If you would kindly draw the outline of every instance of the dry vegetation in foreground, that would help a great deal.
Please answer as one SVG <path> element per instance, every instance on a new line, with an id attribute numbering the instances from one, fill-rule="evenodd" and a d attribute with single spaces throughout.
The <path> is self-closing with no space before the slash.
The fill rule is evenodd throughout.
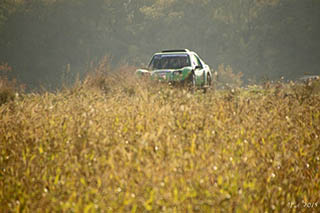
<path id="1" fill-rule="evenodd" d="M 211 91 L 206 94 L 197 93 L 193 94 L 182 88 L 172 88 L 144 80 L 135 79 L 130 74 L 131 68 L 123 68 L 112 74 L 105 73 L 102 65 L 94 74 L 89 75 L 85 81 L 76 83 L 73 88 L 62 90 L 56 93 L 32 94 L 25 94 L 0 106 L 0 212 L 108 212 L 210 212 L 214 210 L 225 212 L 283 212 L 320 211 L 320 174 L 319 170 L 320 156 L 320 97 L 314 85 L 269 85 L 264 88 L 257 87 L 220 91 Z"/>

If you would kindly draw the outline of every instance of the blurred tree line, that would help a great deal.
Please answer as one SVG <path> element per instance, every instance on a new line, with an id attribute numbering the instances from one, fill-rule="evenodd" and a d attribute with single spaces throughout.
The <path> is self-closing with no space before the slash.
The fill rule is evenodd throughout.
<path id="1" fill-rule="evenodd" d="M 106 55 L 110 56 L 113 67 L 121 63 L 127 63 L 139 66 L 149 61 L 151 54 L 162 49 L 173 48 L 188 48 L 197 52 L 216 70 L 219 64 L 226 64 L 231 66 L 235 72 L 242 72 L 245 79 L 275 79 L 283 76 L 290 79 L 294 79 L 306 73 L 315 74 L 320 74 L 320 0 L 314 0 L 1 0 L 0 7 L 0 62 L 7 63 L 14 69 L 11 74 L 24 82 L 31 87 L 36 87 L 41 83 L 47 86 L 55 87 L 60 84 L 63 73 L 68 72 L 70 76 L 81 75 L 89 69 L 91 63 L 95 63 Z"/>

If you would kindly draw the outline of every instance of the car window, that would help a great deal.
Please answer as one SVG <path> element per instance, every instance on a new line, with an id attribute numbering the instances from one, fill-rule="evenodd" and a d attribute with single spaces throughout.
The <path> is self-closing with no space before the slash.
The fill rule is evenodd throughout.
<path id="1" fill-rule="evenodd" d="M 200 59 L 196 54 L 195 56 L 196 60 L 198 65 L 202 68 L 203 68 L 203 65 Z"/>
<path id="2" fill-rule="evenodd" d="M 149 65 L 149 67 L 151 70 L 160 69 L 180 69 L 187 66 L 191 66 L 190 59 L 188 55 L 186 54 L 180 54 L 174 55 L 169 54 L 166 54 L 162 55 L 155 55 L 152 59 Z"/>
<path id="3" fill-rule="evenodd" d="M 192 59 L 192 63 L 193 67 L 199 66 L 202 67 L 202 66 L 199 60 L 196 56 L 196 55 L 193 54 L 191 55 Z"/>

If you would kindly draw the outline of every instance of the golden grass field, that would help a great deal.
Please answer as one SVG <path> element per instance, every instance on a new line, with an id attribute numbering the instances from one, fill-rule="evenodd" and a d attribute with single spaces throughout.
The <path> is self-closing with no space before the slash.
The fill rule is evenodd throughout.
<path id="1" fill-rule="evenodd" d="M 315 89 L 317 81 L 309 85 L 279 84 L 252 87 L 248 89 L 212 90 L 204 94 L 199 91 L 192 93 L 186 88 L 172 87 L 143 79 L 134 79 L 131 68 L 122 68 L 112 75 L 99 70 L 91 74 L 82 82 L 78 82 L 71 88 L 66 88 L 56 92 L 48 92 L 21 94 L 0 106 L 0 212 L 264 212 L 320 212 L 320 95 Z"/>

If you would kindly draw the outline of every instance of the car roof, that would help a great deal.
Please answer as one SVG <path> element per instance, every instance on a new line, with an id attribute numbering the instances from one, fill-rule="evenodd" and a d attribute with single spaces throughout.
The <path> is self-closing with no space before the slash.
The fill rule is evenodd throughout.
<path id="1" fill-rule="evenodd" d="M 190 50 L 186 49 L 169 49 L 165 50 L 162 50 L 162 53 L 170 52 L 168 53 L 175 52 L 190 52 Z"/>
<path id="2" fill-rule="evenodd" d="M 154 55 L 186 55 L 186 54 L 188 55 L 193 54 L 197 55 L 196 53 L 187 49 L 174 49 L 170 50 L 164 50 L 160 52 L 155 53 Z"/>

